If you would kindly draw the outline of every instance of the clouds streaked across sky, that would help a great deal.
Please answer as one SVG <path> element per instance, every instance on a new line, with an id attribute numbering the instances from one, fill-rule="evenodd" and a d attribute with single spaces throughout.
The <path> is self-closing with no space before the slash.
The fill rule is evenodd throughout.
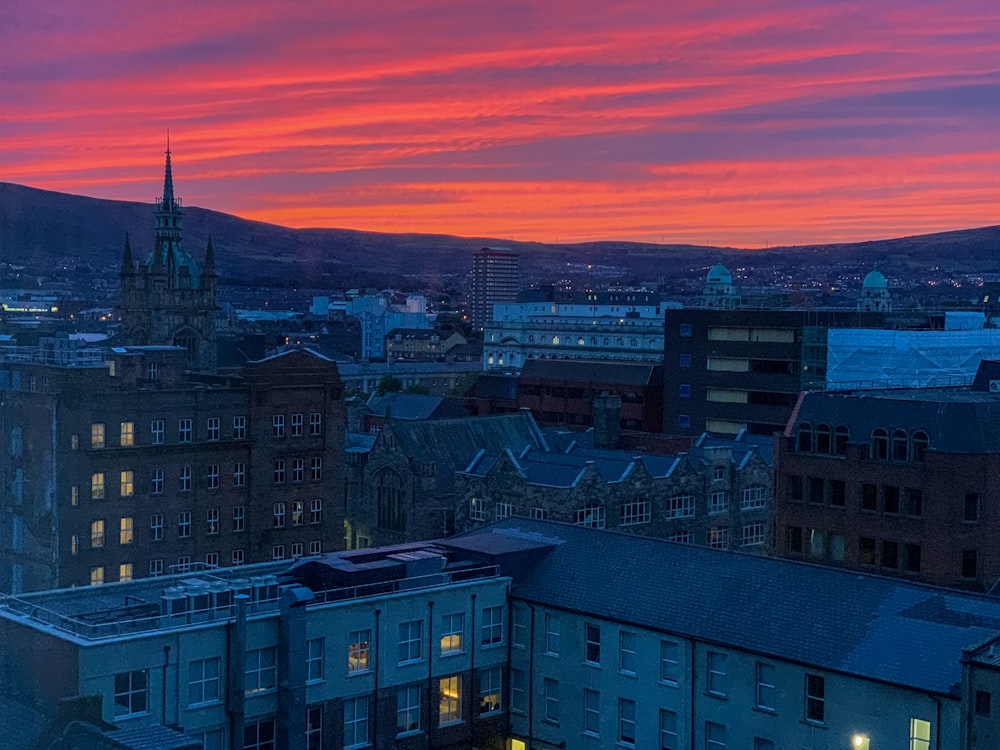
<path id="1" fill-rule="evenodd" d="M 1000 15 L 993 0 L 731 1 L 727 0 L 483 2 L 476 0 L 373 0 L 366 2 L 225 0 L 128 3 L 111 0 L 14 2 L 0 17 L 0 180 L 101 197 L 150 201 L 157 195 L 166 130 L 170 129 L 177 188 L 185 203 L 292 226 L 445 233 L 548 241 L 615 239 L 757 246 L 876 238 L 1000 223 Z"/>

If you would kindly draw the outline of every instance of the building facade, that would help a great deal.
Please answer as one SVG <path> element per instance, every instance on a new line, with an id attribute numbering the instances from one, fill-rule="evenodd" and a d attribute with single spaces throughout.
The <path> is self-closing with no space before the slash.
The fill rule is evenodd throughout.
<path id="1" fill-rule="evenodd" d="M 121 581 L 178 570 L 197 562 L 215 566 L 230 566 L 342 548 L 344 404 L 342 388 L 334 362 L 303 349 L 245 365 L 238 377 L 201 378 L 185 375 L 187 351 L 180 347 L 128 347 L 114 350 L 49 351 L 47 360 L 36 350 L 15 349 L 0 356 L 0 450 L 5 457 L 1 470 L 4 512 L 0 518 L 0 589 L 10 592 Z"/>
<path id="2" fill-rule="evenodd" d="M 512 302 L 516 300 L 519 282 L 519 255 L 506 248 L 485 247 L 473 254 L 473 264 L 471 277 L 469 319 L 473 330 L 482 330 L 493 318 L 493 305 L 497 303 Z"/>

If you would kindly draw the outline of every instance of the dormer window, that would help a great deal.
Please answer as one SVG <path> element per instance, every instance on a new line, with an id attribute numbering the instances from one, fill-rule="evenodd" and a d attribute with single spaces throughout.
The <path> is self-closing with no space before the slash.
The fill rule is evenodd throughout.
<path id="1" fill-rule="evenodd" d="M 882 428 L 878 428 L 873 431 L 870 446 L 870 458 L 876 460 L 886 460 L 888 457 L 888 450 L 889 438 L 887 430 Z"/>

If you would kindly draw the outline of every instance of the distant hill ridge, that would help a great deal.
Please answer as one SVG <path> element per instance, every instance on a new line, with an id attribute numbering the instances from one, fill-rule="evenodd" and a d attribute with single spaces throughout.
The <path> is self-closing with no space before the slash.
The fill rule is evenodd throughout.
<path id="1" fill-rule="evenodd" d="M 259 283 L 261 279 L 335 288 L 407 282 L 412 286 L 415 277 L 427 283 L 463 277 L 471 264 L 471 253 L 485 245 L 502 245 L 521 253 L 522 268 L 528 277 L 557 278 L 567 263 L 590 263 L 623 267 L 631 278 L 647 280 L 687 274 L 720 261 L 748 263 L 750 252 L 754 266 L 791 266 L 821 262 L 902 263 L 911 267 L 954 264 L 956 273 L 1000 271 L 1000 225 L 870 242 L 747 250 L 687 245 L 666 245 L 608 241 L 562 245 L 443 235 L 375 233 L 341 229 L 296 229 L 244 219 L 212 210 L 186 206 L 184 234 L 186 249 L 199 259 L 211 234 L 222 281 L 233 283 Z M 0 262 L 46 270 L 66 263 L 118 271 L 125 234 L 129 233 L 136 257 L 144 257 L 153 247 L 153 204 L 91 198 L 0 182 Z"/>

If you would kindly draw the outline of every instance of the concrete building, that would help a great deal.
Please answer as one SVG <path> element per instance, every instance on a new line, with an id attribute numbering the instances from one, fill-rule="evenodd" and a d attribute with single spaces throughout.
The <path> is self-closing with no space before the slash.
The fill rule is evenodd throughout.
<path id="1" fill-rule="evenodd" d="M 186 375 L 187 351 L 181 347 L 128 347 L 110 350 L 71 346 L 70 340 L 55 340 L 65 346 L 7 349 L 0 355 L 0 479 L 3 512 L 0 516 L 0 590 L 10 592 L 120 581 L 182 569 L 196 562 L 223 567 L 343 548 L 342 526 L 344 405 L 342 388 L 334 362 L 303 349 L 246 364 L 236 377 Z"/>
<path id="2" fill-rule="evenodd" d="M 493 319 L 493 304 L 516 301 L 519 283 L 519 256 L 507 248 L 493 247 L 485 247 L 473 254 L 473 265 L 471 275 L 469 320 L 473 330 L 481 330 Z"/>
<path id="3" fill-rule="evenodd" d="M 1000 418 L 1000 362 L 983 362 L 973 386 L 961 388 L 863 390 L 804 394 L 787 427 L 775 443 L 775 549 L 777 554 L 955 587 L 990 591 L 1000 580 L 1000 554 L 995 543 L 1000 527 L 1000 490 L 995 479 L 1000 473 L 1000 442 L 991 426 Z"/>

